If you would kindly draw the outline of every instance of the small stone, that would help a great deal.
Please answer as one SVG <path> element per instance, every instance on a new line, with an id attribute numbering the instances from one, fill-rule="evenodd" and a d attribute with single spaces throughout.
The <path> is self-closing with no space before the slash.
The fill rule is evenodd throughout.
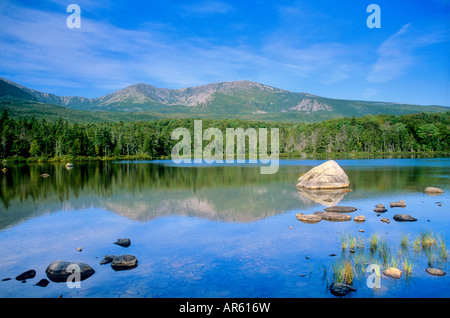
<path id="1" fill-rule="evenodd" d="M 442 276 L 446 275 L 446 272 L 440 269 L 434 268 L 428 268 L 427 267 L 426 272 L 432 275 L 438 276 Z"/>
<path id="2" fill-rule="evenodd" d="M 384 208 L 386 207 L 382 204 L 378 204 L 374 207 L 379 208 Z"/>
<path id="3" fill-rule="evenodd" d="M 325 208 L 325 211 L 330 212 L 335 212 L 339 213 L 346 212 L 353 212 L 357 210 L 357 208 L 345 206 L 332 206 L 334 207 Z"/>
<path id="4" fill-rule="evenodd" d="M 381 213 L 383 213 L 387 211 L 388 210 L 383 207 L 381 208 L 382 207 L 378 207 L 374 209 L 374 212 Z"/>
<path id="5" fill-rule="evenodd" d="M 114 257 L 111 263 L 111 267 L 116 271 L 121 270 L 125 270 L 132 269 L 136 267 L 137 267 L 138 261 L 136 257 L 132 255 L 122 255 L 118 256 L 114 256 Z"/>
<path id="6" fill-rule="evenodd" d="M 24 272 L 16 277 L 15 279 L 19 281 L 25 281 L 25 280 L 34 278 L 36 275 L 36 271 L 33 269 L 32 269 L 25 272 Z"/>
<path id="7" fill-rule="evenodd" d="M 357 230 L 360 232 L 366 232 L 362 229 Z"/>
<path id="8" fill-rule="evenodd" d="M 331 256 L 333 257 L 337 255 L 333 253 L 332 253 L 328 255 Z"/>
<path id="9" fill-rule="evenodd" d="M 35 286 L 46 287 L 50 282 L 46 279 L 41 279 L 39 282 L 34 285 Z"/>
<path id="10" fill-rule="evenodd" d="M 406 207 L 406 204 L 404 200 L 399 200 L 401 201 L 395 202 L 390 203 L 390 207 Z"/>
<path id="11" fill-rule="evenodd" d="M 417 219 L 409 215 L 405 214 L 397 214 L 393 217 L 395 221 L 402 222 L 412 222 L 417 221 Z"/>
<path id="12" fill-rule="evenodd" d="M 354 219 L 355 222 L 360 223 L 365 222 L 365 216 L 361 215 L 362 216 L 355 216 Z"/>
<path id="13" fill-rule="evenodd" d="M 76 250 L 80 252 L 82 251 L 82 247 L 78 247 Z"/>
<path id="14" fill-rule="evenodd" d="M 122 239 L 118 239 L 114 244 L 116 244 L 123 247 L 129 247 L 131 243 L 130 239 L 128 238 L 120 238 Z"/>
<path id="15" fill-rule="evenodd" d="M 347 221 L 351 220 L 351 216 L 346 214 L 334 212 L 330 212 L 318 211 L 313 214 L 321 217 L 321 219 L 331 221 Z"/>
<path id="16" fill-rule="evenodd" d="M 296 218 L 300 221 L 304 223 L 308 223 L 312 224 L 320 222 L 322 219 L 321 217 L 313 214 L 307 215 L 301 214 L 303 213 L 298 213 L 296 216 Z"/>
<path id="17" fill-rule="evenodd" d="M 383 271 L 383 274 L 390 277 L 397 279 L 399 279 L 401 277 L 402 273 L 402 271 L 396 268 L 392 267 L 389 268 Z"/>
<path id="18" fill-rule="evenodd" d="M 389 219 L 385 218 L 383 218 L 379 220 L 381 221 L 388 224 L 390 223 Z"/>
<path id="19" fill-rule="evenodd" d="M 105 255 L 103 259 L 100 261 L 100 265 L 102 265 L 107 264 L 112 262 L 112 261 L 115 256 L 113 255 Z"/>

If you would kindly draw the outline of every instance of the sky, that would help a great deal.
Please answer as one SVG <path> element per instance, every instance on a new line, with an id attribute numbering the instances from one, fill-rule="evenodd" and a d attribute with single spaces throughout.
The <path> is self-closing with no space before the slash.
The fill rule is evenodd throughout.
<path id="1" fill-rule="evenodd" d="M 0 76 L 30 88 L 62 96 L 100 97 L 134 84 L 143 83 L 163 88 L 181 88 L 227 81 L 248 80 L 294 92 L 303 92 L 331 98 L 416 104 L 450 106 L 450 0 L 405 1 L 381 0 L 346 0 L 334 1 L 312 0 L 305 1 L 267 0 L 226 1 L 216 0 L 166 0 L 162 1 L 126 0 L 114 1 L 56 0 L 24 1 L 1 0 L 0 8 Z M 72 13 L 66 10 L 71 3 L 80 6 L 80 28 L 69 28 L 66 21 Z M 373 12 L 366 9 L 371 4 L 378 4 L 380 11 L 380 28 L 368 28 L 367 19 Z"/>

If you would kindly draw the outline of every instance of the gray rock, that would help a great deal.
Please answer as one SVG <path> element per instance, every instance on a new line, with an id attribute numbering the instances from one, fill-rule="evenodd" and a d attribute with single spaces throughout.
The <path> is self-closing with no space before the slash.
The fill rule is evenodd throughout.
<path id="1" fill-rule="evenodd" d="M 357 291 L 357 289 L 350 285 L 343 283 L 338 283 L 334 282 L 330 285 L 329 289 L 332 294 L 336 296 L 344 296 L 348 294 L 349 292 L 353 292 Z"/>
<path id="2" fill-rule="evenodd" d="M 111 263 L 111 267 L 116 271 L 121 270 L 126 270 L 135 268 L 138 264 L 138 260 L 135 256 L 131 255 L 121 255 L 119 256 L 114 256 L 114 257 Z"/>
<path id="3" fill-rule="evenodd" d="M 304 223 L 307 223 L 312 224 L 320 222 L 322 219 L 321 217 L 313 214 L 307 215 L 301 214 L 303 213 L 298 213 L 297 215 L 296 213 L 296 218 L 300 221 Z"/>
<path id="4" fill-rule="evenodd" d="M 395 202 L 390 203 L 390 207 L 406 207 L 406 204 L 404 200 L 399 200 L 401 201 Z"/>
<path id="5" fill-rule="evenodd" d="M 116 244 L 123 247 L 129 247 L 131 243 L 130 239 L 128 238 L 121 238 L 123 239 L 119 239 L 113 244 Z"/>
<path id="6" fill-rule="evenodd" d="M 432 275 L 438 276 L 442 276 L 446 275 L 446 272 L 440 269 L 434 268 L 428 268 L 427 267 L 426 272 Z"/>
<path id="7" fill-rule="evenodd" d="M 325 208 L 325 211 L 330 212 L 336 212 L 340 213 L 345 212 L 353 212 L 357 210 L 357 208 L 345 206 L 335 206 L 331 207 Z"/>
<path id="8" fill-rule="evenodd" d="M 399 222 L 412 222 L 417 221 L 417 219 L 407 214 L 397 214 L 393 216 L 394 220 L 398 221 Z"/>
<path id="9" fill-rule="evenodd" d="M 351 185 L 348 177 L 342 168 L 333 160 L 329 160 L 322 164 L 313 168 L 298 178 L 297 188 L 318 189 L 334 189 L 347 188 Z"/>
<path id="10" fill-rule="evenodd" d="M 56 282 L 66 282 L 69 277 L 76 271 L 74 270 L 79 270 L 79 275 L 80 280 L 86 279 L 93 275 L 95 272 L 88 264 L 72 262 L 58 261 L 54 261 L 47 267 L 46 272 L 47 276 L 51 281 Z"/>
<path id="11" fill-rule="evenodd" d="M 36 275 L 36 271 L 33 269 L 32 269 L 25 272 L 24 272 L 16 277 L 15 279 L 19 281 L 25 281 L 25 280 L 34 278 Z"/>
<path id="12" fill-rule="evenodd" d="M 351 220 L 351 216 L 346 214 L 333 212 L 328 212 L 318 211 L 313 213 L 313 214 L 319 216 L 324 220 L 333 221 L 347 221 Z"/>

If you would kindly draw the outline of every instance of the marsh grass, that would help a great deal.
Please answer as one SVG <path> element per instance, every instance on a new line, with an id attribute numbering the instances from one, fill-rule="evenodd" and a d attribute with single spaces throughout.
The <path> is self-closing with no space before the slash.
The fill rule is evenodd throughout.
<path id="1" fill-rule="evenodd" d="M 416 265 L 424 255 L 429 266 L 443 268 L 448 258 L 448 253 L 444 237 L 430 230 L 426 230 L 416 235 L 410 246 L 410 234 L 401 234 L 399 247 L 395 248 L 388 239 L 375 232 L 367 240 L 367 246 L 364 238 L 349 234 L 344 233 L 340 238 L 341 245 L 343 249 L 342 257 L 334 261 L 330 271 L 333 281 L 351 284 L 364 275 L 366 269 L 369 264 L 377 264 L 383 267 L 393 267 L 401 269 L 405 274 L 407 280 L 412 277 L 413 270 Z M 412 245 L 412 251 L 407 250 Z M 346 253 L 348 248 L 352 253 Z M 410 257 L 414 256 L 414 260 Z"/>

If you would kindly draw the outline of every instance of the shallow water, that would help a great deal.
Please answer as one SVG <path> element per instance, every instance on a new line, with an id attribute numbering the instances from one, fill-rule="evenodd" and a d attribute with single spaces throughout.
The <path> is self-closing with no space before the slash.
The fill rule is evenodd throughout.
<path id="1" fill-rule="evenodd" d="M 0 256 L 0 279 L 11 278 L 0 282 L 0 297 L 174 297 L 264 297 L 277 298 L 334 297 L 326 287 L 332 280 L 332 262 L 343 257 L 353 257 L 341 248 L 340 238 L 345 234 L 355 235 L 365 242 L 364 252 L 368 253 L 368 238 L 376 232 L 388 242 L 392 256 L 399 255 L 401 235 L 409 233 L 410 245 L 405 253 L 414 264 L 412 277 L 403 276 L 398 280 L 382 276 L 378 289 L 367 287 L 368 274 L 361 274 L 353 284 L 358 290 L 349 297 L 450 297 L 450 276 L 434 277 L 424 271 L 430 258 L 422 252 L 414 253 L 412 246 L 414 237 L 427 230 L 432 230 L 444 238 L 448 248 L 450 217 L 449 202 L 449 158 L 427 159 L 391 159 L 337 160 L 349 176 L 352 192 L 334 194 L 332 202 L 323 202 L 312 193 L 299 193 L 295 186 L 298 176 L 325 160 L 281 160 L 278 173 L 261 176 L 259 166 L 250 164 L 197 165 L 175 165 L 170 161 L 76 163 L 70 171 L 60 164 L 10 165 L 6 173 L 0 176 Z M 88 263 L 96 273 L 81 283 L 81 288 L 70 288 L 64 283 L 51 283 L 46 287 L 33 286 L 42 278 L 46 278 L 45 269 L 54 260 Z M 302 223 L 295 218 L 297 212 L 308 214 L 325 209 L 325 203 L 358 207 L 350 216 L 365 215 L 365 223 L 322 221 L 316 224 Z M 105 254 L 133 254 L 139 259 L 138 267 L 128 271 L 115 271 L 108 265 L 99 265 Z M 37 273 L 36 277 L 23 283 L 13 278 L 32 267 Z M 397 213 L 407 213 L 417 218 L 418 222 L 396 222 L 391 218 Z M 438 186 L 446 193 L 431 197 L 422 192 L 426 186 Z M 117 238 L 131 238 L 131 246 L 126 248 L 113 244 Z M 378 216 L 373 210 L 377 203 L 383 203 L 389 211 Z M 406 200 L 406 208 L 389 208 L 389 202 Z M 434 255 L 434 259 L 444 270 L 448 270 L 448 262 Z M 379 220 L 383 217 L 390 219 L 389 225 Z M 41 173 L 49 173 L 48 179 L 40 177 Z"/>

